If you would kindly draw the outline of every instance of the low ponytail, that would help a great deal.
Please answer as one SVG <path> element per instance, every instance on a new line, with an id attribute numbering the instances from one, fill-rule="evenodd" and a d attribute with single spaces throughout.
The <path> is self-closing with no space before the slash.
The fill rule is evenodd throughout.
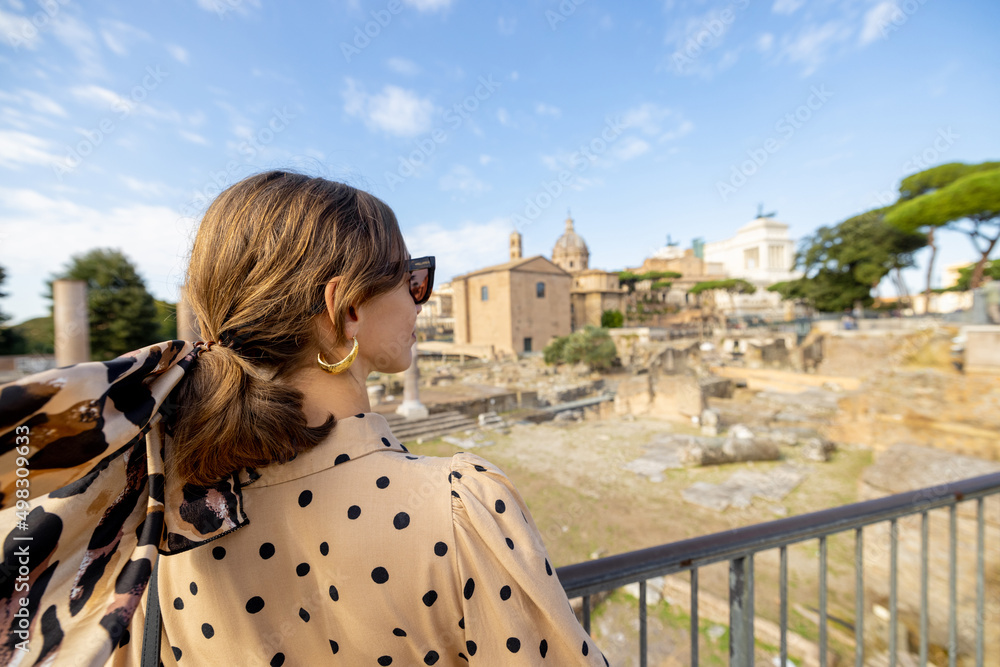
<path id="1" fill-rule="evenodd" d="M 348 309 L 396 288 L 405 276 L 407 251 L 393 212 L 383 201 L 347 185 L 287 172 L 269 172 L 245 179 L 224 191 L 208 208 L 197 233 L 188 270 L 186 292 L 204 337 L 219 342 L 202 351 L 177 391 L 177 414 L 171 425 L 172 440 L 166 464 L 184 481 L 200 485 L 212 484 L 238 469 L 285 462 L 322 441 L 335 426 L 333 414 L 322 425 L 309 427 L 303 409 L 303 394 L 287 381 L 290 375 L 315 360 L 319 347 L 314 340 L 314 318 L 325 311 L 325 285 L 335 276 L 341 277 L 333 316 L 338 346 L 346 340 L 343 331 Z"/>

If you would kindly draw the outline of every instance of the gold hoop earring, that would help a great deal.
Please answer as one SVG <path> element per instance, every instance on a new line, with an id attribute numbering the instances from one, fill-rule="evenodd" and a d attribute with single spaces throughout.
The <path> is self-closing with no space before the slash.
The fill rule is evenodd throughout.
<path id="1" fill-rule="evenodd" d="M 350 353 L 341 361 L 331 364 L 324 360 L 321 353 L 317 353 L 317 361 L 321 369 L 332 374 L 340 374 L 347 370 L 351 365 L 357 356 L 359 347 L 356 336 L 353 336 L 353 347 Z"/>

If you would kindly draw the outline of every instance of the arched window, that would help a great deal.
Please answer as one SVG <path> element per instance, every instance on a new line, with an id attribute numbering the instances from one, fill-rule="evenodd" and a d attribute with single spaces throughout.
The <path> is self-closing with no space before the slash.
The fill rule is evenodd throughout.
<path id="1" fill-rule="evenodd" d="M 545 282 L 537 282 L 536 285 L 536 297 L 541 298 L 545 297 Z"/>
<path id="2" fill-rule="evenodd" d="M 488 300 L 488 286 L 482 286 L 481 289 L 481 300 L 484 301 Z"/>

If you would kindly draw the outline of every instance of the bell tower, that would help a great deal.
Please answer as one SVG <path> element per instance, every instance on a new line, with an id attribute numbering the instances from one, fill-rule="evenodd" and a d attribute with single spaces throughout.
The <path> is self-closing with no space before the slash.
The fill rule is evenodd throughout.
<path id="1" fill-rule="evenodd" d="M 510 260 L 513 261 L 518 260 L 522 258 L 522 235 L 516 230 L 511 233 L 509 246 L 510 252 Z"/>

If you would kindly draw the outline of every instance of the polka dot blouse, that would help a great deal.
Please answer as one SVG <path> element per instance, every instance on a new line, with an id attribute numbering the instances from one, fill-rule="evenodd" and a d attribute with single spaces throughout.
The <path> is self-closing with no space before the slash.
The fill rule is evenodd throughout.
<path id="1" fill-rule="evenodd" d="M 448 459 L 412 455 L 394 438 L 384 418 L 373 412 L 340 419 L 329 439 L 290 462 L 261 469 L 261 478 L 242 491 L 250 524 L 192 550 L 159 558 L 158 584 L 163 623 L 161 658 L 164 665 L 413 665 L 608 665 L 605 659 L 573 615 L 532 518 L 514 486 L 498 468 L 476 456 L 462 453 Z M 140 663 L 141 637 L 146 602 L 144 597 L 131 624 L 132 635 L 113 656 L 110 664 L 135 665 Z"/>

